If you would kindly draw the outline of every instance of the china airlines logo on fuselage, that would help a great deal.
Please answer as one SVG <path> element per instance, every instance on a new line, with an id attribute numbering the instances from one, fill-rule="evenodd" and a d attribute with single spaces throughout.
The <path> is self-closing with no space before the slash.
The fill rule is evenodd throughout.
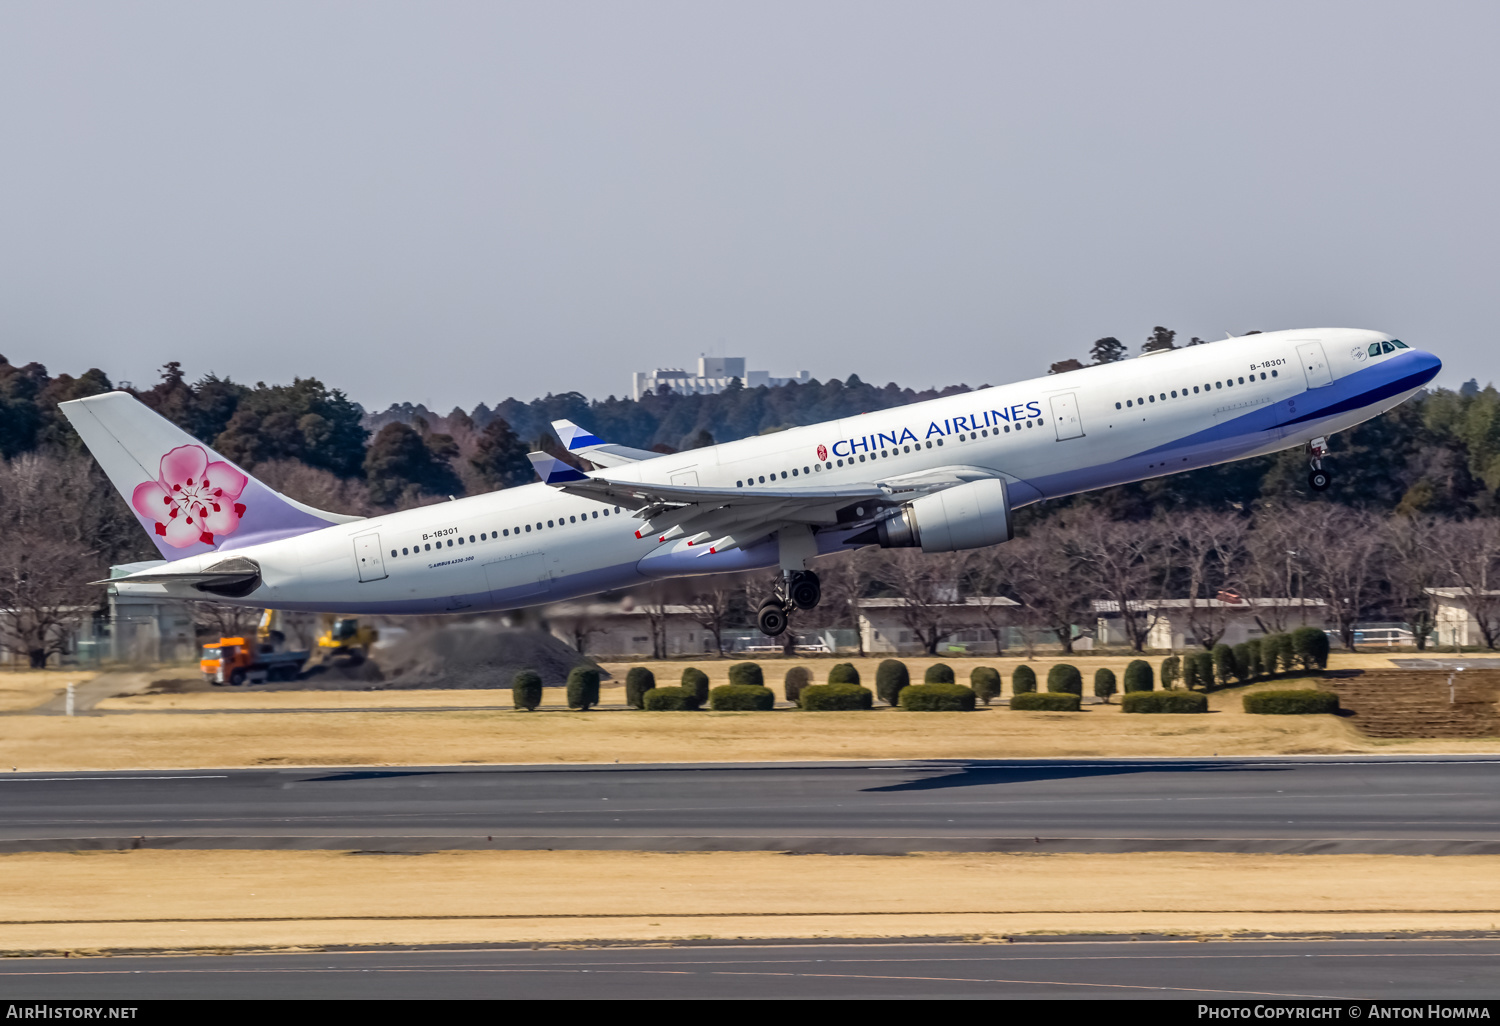
<path id="1" fill-rule="evenodd" d="M 1018 426 L 1022 423 L 1041 423 L 1042 411 L 1038 400 L 1003 408 L 984 410 L 966 415 L 953 416 L 941 422 L 931 421 L 924 435 L 919 437 L 911 428 L 905 426 L 864 436 L 838 440 L 832 447 L 832 455 L 843 458 L 852 458 L 857 454 L 910 443 L 920 445 L 923 440 L 986 429 L 999 430 L 1001 425 Z M 817 449 L 819 461 L 827 461 L 829 449 L 820 444 Z"/>

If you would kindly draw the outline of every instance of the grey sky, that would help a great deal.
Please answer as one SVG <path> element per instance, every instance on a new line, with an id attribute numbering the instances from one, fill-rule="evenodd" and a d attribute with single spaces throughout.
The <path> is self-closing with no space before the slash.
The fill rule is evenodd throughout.
<path id="1" fill-rule="evenodd" d="M 1500 6 L 1493 3 L 654 3 L 9 3 L 0 8 L 0 354 L 75 373 L 94 364 L 141 385 L 168 359 L 251 382 L 316 375 L 372 408 L 407 399 L 445 408 L 556 391 L 627 394 L 630 370 L 689 363 L 701 352 L 746 355 L 754 368 L 910 384 L 993 383 L 1031 376 L 1109 333 L 1137 349 L 1154 323 L 1208 338 L 1255 328 L 1336 325 L 1389 329 L 1445 358 L 1444 383 L 1492 376 L 1497 223 L 1496 41 Z"/>

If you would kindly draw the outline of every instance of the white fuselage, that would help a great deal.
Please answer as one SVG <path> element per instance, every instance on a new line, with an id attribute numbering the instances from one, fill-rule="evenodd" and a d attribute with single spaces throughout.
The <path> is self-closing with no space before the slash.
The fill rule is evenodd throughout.
<path id="1" fill-rule="evenodd" d="M 1368 357 L 1368 347 L 1391 336 L 1346 328 L 1260 334 L 1054 375 L 613 467 L 610 479 L 708 487 L 853 487 L 949 467 L 975 468 L 1005 479 L 1013 505 L 1202 467 L 1304 444 L 1380 414 L 1406 399 L 1436 374 L 1437 358 L 1410 348 Z M 682 538 L 635 537 L 641 523 L 630 510 L 534 484 L 315 530 L 293 538 L 223 550 L 252 557 L 261 566 L 262 586 L 240 602 L 263 607 L 357 613 L 413 613 L 520 607 L 625 587 L 651 578 L 741 570 L 776 564 L 774 544 L 709 555 Z M 116 586 L 187 598 L 204 598 L 187 585 L 121 583 Z M 845 547 L 837 532 L 819 532 L 821 552 Z M 176 569 L 221 558 L 213 553 L 177 562 Z"/>

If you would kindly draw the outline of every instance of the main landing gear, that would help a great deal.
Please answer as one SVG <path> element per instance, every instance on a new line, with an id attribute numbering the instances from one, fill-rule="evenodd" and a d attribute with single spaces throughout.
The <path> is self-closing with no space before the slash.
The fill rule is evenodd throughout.
<path id="1" fill-rule="evenodd" d="M 821 588 L 817 574 L 812 571 L 785 571 L 774 595 L 763 602 L 757 611 L 757 625 L 761 632 L 770 637 L 778 636 L 786 630 L 791 613 L 797 609 L 807 610 L 815 607 L 821 599 Z"/>
<path id="2" fill-rule="evenodd" d="M 1327 453 L 1327 438 L 1319 436 L 1308 443 L 1308 452 L 1311 469 L 1308 476 L 1308 482 L 1311 489 L 1317 492 L 1325 491 L 1331 483 L 1331 474 L 1324 468 L 1323 459 Z"/>

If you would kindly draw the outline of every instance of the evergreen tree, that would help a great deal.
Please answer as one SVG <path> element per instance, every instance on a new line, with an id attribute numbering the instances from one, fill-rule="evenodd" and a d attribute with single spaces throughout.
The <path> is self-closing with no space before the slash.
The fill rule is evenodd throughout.
<path id="1" fill-rule="evenodd" d="M 1090 349 L 1090 355 L 1094 363 L 1098 365 L 1122 361 L 1128 354 L 1127 347 L 1116 338 L 1111 336 L 1098 339 Z"/>

